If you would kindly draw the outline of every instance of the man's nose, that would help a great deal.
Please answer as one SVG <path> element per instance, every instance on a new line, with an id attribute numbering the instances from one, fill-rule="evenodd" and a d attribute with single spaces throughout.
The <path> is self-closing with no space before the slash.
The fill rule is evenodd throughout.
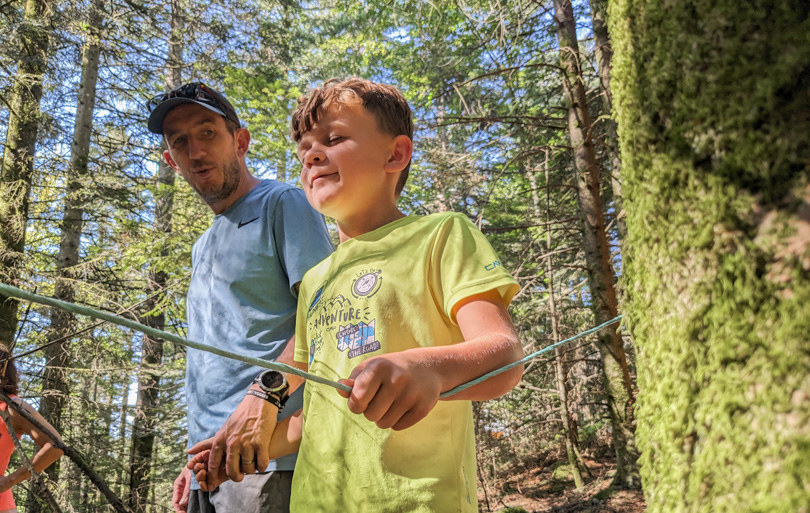
<path id="1" fill-rule="evenodd" d="M 205 155 L 205 148 L 203 144 L 195 138 L 189 138 L 187 149 L 188 147 L 189 158 L 194 159 L 198 159 Z"/>

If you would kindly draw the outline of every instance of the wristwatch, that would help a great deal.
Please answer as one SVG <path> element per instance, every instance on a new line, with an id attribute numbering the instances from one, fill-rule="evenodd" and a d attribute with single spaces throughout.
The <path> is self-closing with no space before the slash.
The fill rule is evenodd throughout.
<path id="1" fill-rule="evenodd" d="M 289 384 L 283 374 L 277 371 L 271 370 L 266 370 L 260 374 L 254 379 L 253 383 L 258 385 L 262 392 L 248 389 L 248 394 L 260 397 L 277 406 L 280 412 L 282 410 L 288 399 Z"/>

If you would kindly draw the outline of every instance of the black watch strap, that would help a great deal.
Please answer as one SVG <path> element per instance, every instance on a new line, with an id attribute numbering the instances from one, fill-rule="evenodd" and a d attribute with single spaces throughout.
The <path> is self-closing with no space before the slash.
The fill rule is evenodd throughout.
<path id="1" fill-rule="evenodd" d="M 287 400 L 286 395 L 284 398 L 280 399 L 271 394 L 268 394 L 262 391 L 248 389 L 247 395 L 251 395 L 262 398 L 277 407 L 279 411 L 282 411 Z"/>

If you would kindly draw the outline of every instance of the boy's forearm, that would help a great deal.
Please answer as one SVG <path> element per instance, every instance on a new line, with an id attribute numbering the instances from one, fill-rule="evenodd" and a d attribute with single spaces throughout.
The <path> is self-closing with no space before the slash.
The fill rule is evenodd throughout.
<path id="1" fill-rule="evenodd" d="M 294 361 L 295 340 L 295 336 L 293 335 L 286 344 L 282 352 L 276 360 L 278 362 L 306 371 L 306 364 Z M 304 383 L 304 379 L 296 375 L 288 373 L 284 373 L 290 387 L 289 393 L 291 394 Z"/>
<path id="2" fill-rule="evenodd" d="M 299 409 L 296 413 L 278 423 L 272 436 L 269 449 L 270 459 L 276 459 L 297 452 L 300 445 L 302 433 L 302 411 Z"/>
<path id="3" fill-rule="evenodd" d="M 519 360 L 523 355 L 522 347 L 516 335 L 512 334 L 491 334 L 450 346 L 423 348 L 433 354 L 425 354 L 426 358 L 436 361 L 436 370 L 442 378 L 442 392 L 450 390 L 492 371 Z M 515 387 L 522 377 L 523 366 L 520 365 L 445 399 L 446 400 L 462 400 L 483 401 L 500 397 Z"/>

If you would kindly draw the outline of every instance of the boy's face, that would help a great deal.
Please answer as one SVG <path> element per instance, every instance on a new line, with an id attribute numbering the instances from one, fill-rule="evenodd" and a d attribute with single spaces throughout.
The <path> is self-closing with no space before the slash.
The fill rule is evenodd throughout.
<path id="1" fill-rule="evenodd" d="M 384 205 L 388 208 L 396 203 L 395 188 L 400 169 L 391 165 L 395 147 L 395 137 L 383 133 L 378 127 L 376 119 L 359 104 L 334 106 L 322 115 L 311 131 L 304 133 L 298 145 L 298 156 L 303 166 L 301 178 L 303 188 L 311 205 L 320 212 L 341 222 L 346 222 L 362 215 L 372 215 Z"/>

